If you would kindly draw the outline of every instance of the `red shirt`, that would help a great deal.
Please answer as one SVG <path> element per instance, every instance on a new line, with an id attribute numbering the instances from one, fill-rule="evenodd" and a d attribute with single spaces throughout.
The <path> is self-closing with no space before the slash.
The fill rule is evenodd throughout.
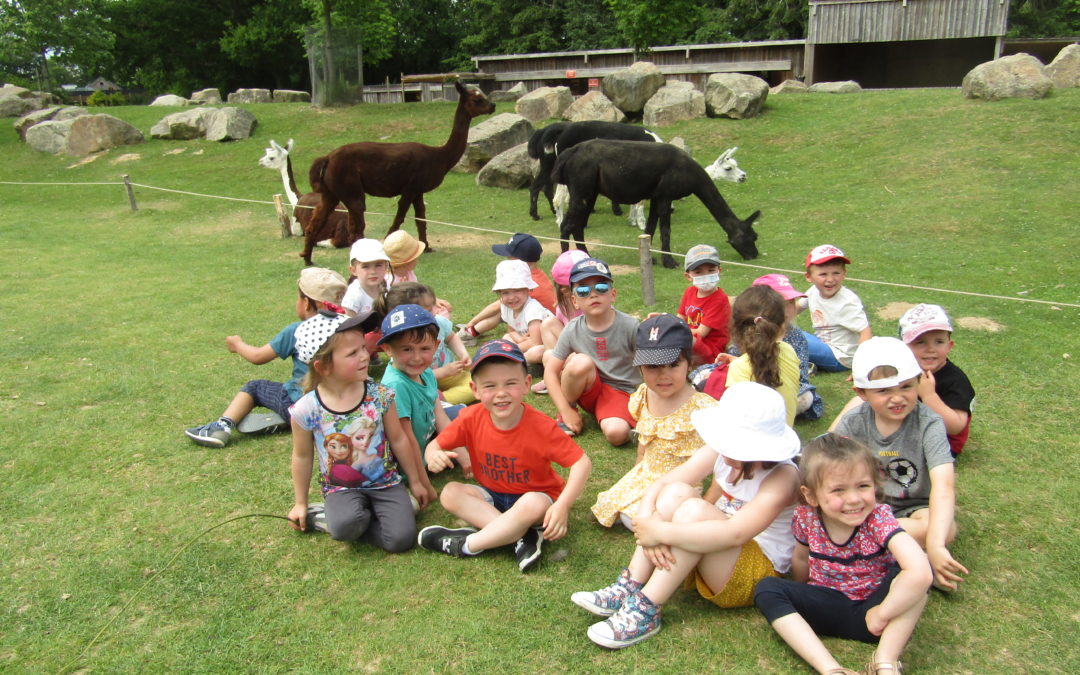
<path id="1" fill-rule="evenodd" d="M 439 446 L 445 450 L 463 446 L 468 449 L 475 478 L 480 485 L 492 491 L 511 494 L 523 494 L 527 492 L 544 492 L 554 500 L 558 498 L 564 486 L 564 480 L 551 466 L 552 461 L 566 468 L 578 461 L 584 454 L 580 447 L 555 425 L 552 419 L 525 403 L 523 417 L 514 428 L 504 431 L 494 426 L 487 411 L 482 405 L 476 404 L 468 407 L 445 429 L 436 438 Z"/>
<path id="2" fill-rule="evenodd" d="M 531 269 L 531 276 L 534 282 L 538 284 L 537 288 L 530 290 L 530 297 L 535 298 L 543 306 L 550 311 L 554 313 L 556 306 L 555 292 L 551 281 L 543 270 L 538 266 L 535 268 Z"/>
<path id="3" fill-rule="evenodd" d="M 703 356 L 708 356 L 710 361 L 726 349 L 729 338 L 729 325 L 731 314 L 730 302 L 725 292 L 719 288 L 711 294 L 703 298 L 697 297 L 697 288 L 691 285 L 683 294 L 679 308 L 678 314 L 686 318 L 687 323 L 692 330 L 702 325 L 707 326 L 711 329 L 708 335 L 702 340 L 695 336 L 695 343 L 701 343 Z"/>

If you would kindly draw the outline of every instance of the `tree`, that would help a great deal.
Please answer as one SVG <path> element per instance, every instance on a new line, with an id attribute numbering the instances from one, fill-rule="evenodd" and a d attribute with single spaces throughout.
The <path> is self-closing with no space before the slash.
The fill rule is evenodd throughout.
<path id="1" fill-rule="evenodd" d="M 630 46 L 640 53 L 647 52 L 649 47 L 682 43 L 700 21 L 701 5 L 693 0 L 607 0 L 621 33 L 627 38 Z"/>
<path id="2" fill-rule="evenodd" d="M 35 0 L 28 2 L 17 0 L 0 0 L 0 61 L 6 73 L 44 90 L 56 88 L 60 83 L 56 75 L 88 75 L 108 68 L 113 39 L 108 22 L 101 12 L 102 0 Z"/>
<path id="3" fill-rule="evenodd" d="M 1080 35 L 1080 0 L 1011 0 L 1010 7 L 1008 37 L 1036 38 L 1041 37 L 1075 37 Z"/>
<path id="4" fill-rule="evenodd" d="M 224 33 L 219 41 L 222 52 L 233 63 L 256 75 L 262 81 L 273 81 L 275 88 L 298 87 L 308 80 L 308 70 L 303 45 L 297 28 L 313 21 L 313 16 L 308 8 L 291 0 L 269 0 L 265 4 L 255 5 L 246 20 L 238 22 L 226 20 Z"/>

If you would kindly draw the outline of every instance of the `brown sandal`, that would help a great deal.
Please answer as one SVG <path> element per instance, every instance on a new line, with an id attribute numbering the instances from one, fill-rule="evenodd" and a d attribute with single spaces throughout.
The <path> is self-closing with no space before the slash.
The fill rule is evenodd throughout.
<path id="1" fill-rule="evenodd" d="M 827 672 L 827 675 L 862 675 L 856 671 L 846 668 L 841 667 L 839 668 L 833 669 Z"/>
<path id="2" fill-rule="evenodd" d="M 890 662 L 879 662 L 875 661 L 876 655 L 875 653 L 868 664 L 865 671 L 866 675 L 902 675 L 902 665 L 900 661 Z"/>

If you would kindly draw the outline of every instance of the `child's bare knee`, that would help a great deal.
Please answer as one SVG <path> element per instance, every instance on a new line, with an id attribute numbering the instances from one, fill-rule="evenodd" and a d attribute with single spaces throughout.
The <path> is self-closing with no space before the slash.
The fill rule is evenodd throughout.
<path id="1" fill-rule="evenodd" d="M 466 494 L 468 487 L 462 483 L 456 482 L 449 482 L 444 487 L 440 496 L 440 503 L 445 509 L 450 510 L 459 505 Z"/>
<path id="2" fill-rule="evenodd" d="M 629 439 L 630 425 L 624 419 L 613 417 L 611 418 L 606 418 L 600 421 L 600 426 L 606 440 L 614 446 L 620 446 L 626 443 Z"/>
<path id="3" fill-rule="evenodd" d="M 717 510 L 714 506 L 694 495 L 694 497 L 686 499 L 680 504 L 671 518 L 672 522 L 686 523 L 712 519 L 716 516 Z"/>
<path id="4" fill-rule="evenodd" d="M 656 500 L 656 510 L 665 520 L 670 520 L 680 505 L 688 499 L 698 496 L 696 490 L 691 486 L 684 483 L 673 483 L 662 488 Z"/>

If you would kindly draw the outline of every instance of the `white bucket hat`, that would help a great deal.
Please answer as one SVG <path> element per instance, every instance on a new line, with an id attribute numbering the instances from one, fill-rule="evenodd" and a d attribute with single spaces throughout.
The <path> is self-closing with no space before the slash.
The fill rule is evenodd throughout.
<path id="1" fill-rule="evenodd" d="M 801 444 L 797 433 L 786 424 L 786 410 L 783 397 L 775 390 L 755 382 L 742 382 L 727 388 L 716 406 L 691 412 L 691 423 L 704 442 L 714 450 L 728 459 L 744 462 L 778 462 L 790 459 L 799 453 Z"/>
<path id="2" fill-rule="evenodd" d="M 526 288 L 530 290 L 535 289 L 538 285 L 532 278 L 528 264 L 521 260 L 506 260 L 499 263 L 496 268 L 496 280 L 491 291 Z"/>

